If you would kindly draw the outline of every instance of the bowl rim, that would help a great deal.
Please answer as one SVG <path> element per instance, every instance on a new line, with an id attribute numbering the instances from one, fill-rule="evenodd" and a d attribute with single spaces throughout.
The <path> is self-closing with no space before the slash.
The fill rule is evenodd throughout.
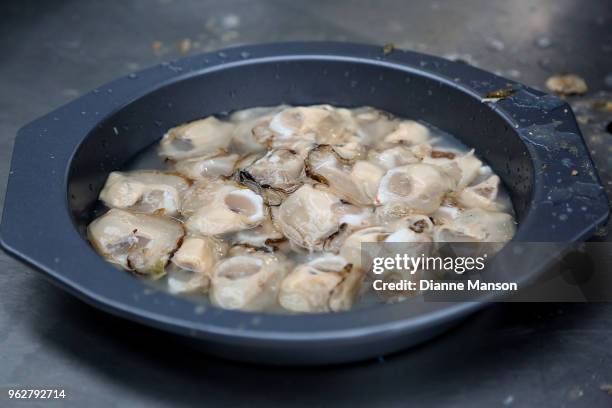
<path id="1" fill-rule="evenodd" d="M 547 241 L 551 239 L 568 242 L 584 240 L 608 218 L 608 202 L 569 105 L 557 98 L 466 64 L 410 51 L 394 50 L 387 54 L 381 46 L 330 42 L 291 42 L 240 46 L 163 63 L 108 83 L 34 121 L 20 129 L 15 142 L 0 232 L 0 246 L 8 253 L 42 272 L 55 283 L 87 302 L 108 312 L 152 326 L 187 336 L 240 343 L 299 342 L 331 341 L 341 344 L 349 339 L 370 340 L 408 331 L 416 331 L 455 320 L 482 307 L 489 299 L 474 302 L 429 304 L 413 313 L 401 303 L 384 305 L 334 314 L 294 315 L 290 316 L 223 310 L 212 307 L 203 310 L 191 301 L 150 289 L 129 273 L 81 273 L 84 267 L 95 272 L 114 268 L 101 259 L 77 231 L 68 208 L 67 186 L 72 160 L 84 139 L 102 120 L 133 101 L 157 89 L 193 76 L 255 63 L 310 59 L 328 61 L 345 61 L 389 68 L 428 77 L 458 89 L 485 104 L 513 128 L 526 146 L 535 168 L 532 204 L 518 228 L 514 241 Z M 550 197 L 553 184 L 562 178 L 565 186 L 573 186 L 591 201 L 588 216 L 550 228 L 550 208 L 569 202 L 577 197 L 561 198 L 554 202 Z M 558 141 L 554 136 L 562 135 L 576 147 L 575 162 L 581 169 L 579 175 L 572 175 L 558 163 L 551 160 L 551 152 L 558 151 Z M 506 86 L 515 89 L 514 96 L 496 101 L 487 101 L 487 95 Z M 536 171 L 543 163 L 552 166 L 548 172 Z M 555 254 L 542 258 L 542 266 L 553 260 Z M 44 214 L 33 203 L 45 202 Z"/>

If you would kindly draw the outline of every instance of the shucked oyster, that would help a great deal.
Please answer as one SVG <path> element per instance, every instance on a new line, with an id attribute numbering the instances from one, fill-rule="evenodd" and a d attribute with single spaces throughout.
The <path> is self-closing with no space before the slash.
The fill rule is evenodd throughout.
<path id="1" fill-rule="evenodd" d="M 213 237 L 190 236 L 184 239 L 180 247 L 174 254 L 169 265 L 166 269 L 168 287 L 171 293 L 190 293 L 195 292 L 206 293 L 209 289 L 212 270 L 216 263 L 224 256 L 227 251 L 227 245 L 221 241 Z"/>
<path id="2" fill-rule="evenodd" d="M 393 233 L 386 237 L 385 242 L 390 243 L 395 243 L 403 252 L 415 257 L 423 255 L 429 255 L 434 247 L 431 244 L 434 231 L 434 226 L 429 217 L 421 215 L 411 215 L 396 223 L 395 226 L 397 228 Z"/>
<path id="3" fill-rule="evenodd" d="M 434 239 L 437 242 L 479 242 L 504 243 L 510 240 L 514 234 L 516 227 L 513 219 L 510 214 L 493 211 L 488 211 L 478 208 L 472 208 L 464 211 L 453 220 L 435 228 Z"/>
<path id="4" fill-rule="evenodd" d="M 467 187 L 458 193 L 457 198 L 457 202 L 462 206 L 468 208 L 480 208 L 488 210 L 498 210 L 500 206 L 496 201 L 498 193 L 500 179 L 495 174 L 485 180 L 475 185 Z"/>
<path id="5" fill-rule="evenodd" d="M 109 208 L 116 208 L 127 209 L 139 212 L 173 216 L 177 215 L 181 202 L 181 197 L 190 185 L 183 177 L 156 171 L 136 171 L 132 172 L 111 172 L 99 197 Z"/>
<path id="6" fill-rule="evenodd" d="M 340 157 L 332 146 L 328 145 L 319 145 L 308 153 L 306 161 L 306 173 L 315 180 L 327 185 L 341 198 L 350 203 L 361 205 L 369 205 L 373 204 L 378 188 L 380 180 L 385 172 L 376 166 L 366 161 L 362 161 L 352 162 Z"/>
<path id="7" fill-rule="evenodd" d="M 368 161 L 383 169 L 389 170 L 397 167 L 420 162 L 425 155 L 429 154 L 431 147 L 428 143 L 413 146 L 399 145 L 380 150 L 371 150 L 368 154 Z"/>
<path id="8" fill-rule="evenodd" d="M 273 249 L 277 247 L 282 243 L 286 241 L 286 239 L 282 232 L 279 230 L 268 216 L 259 226 L 253 228 L 244 230 L 237 232 L 232 240 L 233 244 L 244 245 L 250 247 L 261 249 Z"/>
<path id="9" fill-rule="evenodd" d="M 276 107 L 250 108 L 234 112 L 230 117 L 230 121 L 237 122 L 232 135 L 232 146 L 239 152 L 243 154 L 248 154 L 260 152 L 266 150 L 265 140 L 260 140 L 254 136 L 258 133 L 255 129 L 262 129 L 266 128 L 273 116 L 280 111 L 286 109 L 286 106 L 283 105 Z"/>
<path id="10" fill-rule="evenodd" d="M 262 157 L 256 160 L 240 170 L 238 174 L 238 181 L 263 196 L 270 205 L 279 205 L 286 196 L 297 189 L 302 183 L 304 176 L 304 160 L 294 151 L 289 149 L 282 148 L 272 150 Z"/>
<path id="11" fill-rule="evenodd" d="M 328 105 L 318 105 L 316 106 L 287 108 L 278 113 L 267 123 L 263 123 L 253 129 L 253 136 L 256 141 L 271 148 L 288 148 L 294 150 L 300 154 L 304 154 L 313 144 L 329 144 L 336 145 L 350 157 L 355 157 L 363 150 L 359 143 L 359 139 L 355 137 L 357 130 L 350 111 L 346 109 L 336 109 Z"/>
<path id="12" fill-rule="evenodd" d="M 395 168 L 388 171 L 381 180 L 377 197 L 377 204 L 386 206 L 388 211 L 407 214 L 413 212 L 425 214 L 431 214 L 439 207 L 445 194 L 453 190 L 454 186 L 450 177 L 436 166 L 428 164 L 418 163 Z"/>
<path id="13" fill-rule="evenodd" d="M 119 265 L 129 270 L 154 277 L 158 277 L 164 274 L 164 269 L 170 257 L 179 245 L 184 235 L 184 231 L 181 223 L 169 218 L 153 215 L 132 213 L 119 209 L 112 209 L 92 222 L 88 227 L 88 238 L 96 250 L 108 261 Z"/>
<path id="14" fill-rule="evenodd" d="M 326 254 L 303 265 L 296 267 L 282 282 L 279 294 L 279 302 L 285 309 L 296 312 L 308 312 L 312 313 L 348 310 L 352 305 L 359 292 L 361 283 L 363 279 L 363 273 L 355 268 L 340 256 Z"/>
<path id="15" fill-rule="evenodd" d="M 345 135 L 353 130 L 348 128 L 347 118 L 350 119 L 350 112 L 339 109 L 335 109 L 328 105 L 320 105 L 316 106 L 288 108 L 275 115 L 270 122 L 269 127 L 275 134 L 277 140 L 282 141 L 293 139 L 305 139 L 321 143 L 331 143 L 344 140 Z"/>
<path id="16" fill-rule="evenodd" d="M 339 198 L 328 192 L 306 184 L 301 187 L 287 198 L 279 207 L 274 220 L 287 238 L 297 245 L 311 251 L 322 249 L 325 240 L 337 231 L 339 226 L 338 216 L 334 210 L 341 203 Z"/>
<path id="17" fill-rule="evenodd" d="M 433 251 L 441 255 L 462 256 L 465 241 L 471 242 L 465 255 L 502 246 L 514 233 L 513 217 L 502 212 L 507 204 L 502 193 L 498 198 L 499 178 L 470 151 L 442 143 L 445 136 L 433 137 L 436 131 L 415 121 L 404 120 L 370 107 L 347 109 L 324 105 L 294 107 L 251 108 L 232 113 L 228 118 L 218 119 L 212 116 L 167 130 L 158 150 L 172 173 L 145 171 L 111 174 L 100 196 L 112 210 L 88 226 L 88 233 L 95 249 L 110 261 L 137 272 L 157 277 L 165 273 L 167 286 L 172 293 L 206 294 L 217 307 L 244 310 L 274 310 L 283 306 L 291 312 L 320 312 L 350 309 L 373 258 L 404 252 L 420 257 Z M 384 281 L 413 280 L 422 272 L 399 268 L 375 277 Z M 391 292 L 393 299 L 413 293 Z M 503 241 L 489 247 L 486 241 Z"/>
<path id="18" fill-rule="evenodd" d="M 173 160 L 178 160 L 195 157 L 208 157 L 215 156 L 227 149 L 231 142 L 232 131 L 235 126 L 230 123 L 221 121 L 211 116 L 204 119 L 191 122 L 171 129 L 165 134 L 160 143 L 160 156 Z"/>
<path id="19" fill-rule="evenodd" d="M 461 189 L 469 185 L 479 174 L 483 165 L 481 161 L 474 156 L 474 149 L 465 154 L 451 150 L 433 150 L 423 159 L 423 163 L 435 165 L 439 167 L 456 181 L 456 188 Z"/>
<path id="20" fill-rule="evenodd" d="M 339 254 L 356 268 L 360 269 L 363 267 L 362 262 L 362 243 L 371 243 L 384 242 L 385 240 L 393 231 L 387 227 L 379 226 L 370 227 L 358 230 L 349 236 L 344 242 L 339 252 Z"/>
<path id="21" fill-rule="evenodd" d="M 416 145 L 427 142 L 430 137 L 430 132 L 427 127 L 415 121 L 410 120 L 406 120 L 401 122 L 395 130 L 384 137 L 384 142 L 388 144 L 393 144 L 397 143 L 409 145 Z"/>
<path id="22" fill-rule="evenodd" d="M 372 207 L 361 207 L 347 203 L 343 203 L 335 207 L 335 211 L 338 216 L 339 227 L 337 232 L 333 234 L 324 242 L 323 251 L 337 254 L 340 250 L 347 238 L 356 231 L 362 229 L 375 225 L 376 221 L 375 214 Z"/>
<path id="23" fill-rule="evenodd" d="M 290 262 L 283 257 L 278 255 L 254 251 L 248 254 L 231 256 L 218 263 L 212 274 L 212 284 L 210 292 L 210 299 L 213 304 L 226 309 L 235 309 L 249 311 L 254 311 L 268 309 L 277 304 L 277 296 L 281 281 L 286 275 L 290 267 Z"/>
<path id="24" fill-rule="evenodd" d="M 175 163 L 174 166 L 175 170 L 181 174 L 191 179 L 196 180 L 205 178 L 214 179 L 223 176 L 228 177 L 233 173 L 234 167 L 239 158 L 238 154 L 222 154 L 217 156 L 211 157 L 206 156 L 202 157 L 197 157 L 181 160 Z"/>
<path id="25" fill-rule="evenodd" d="M 440 225 L 449 223 L 456 219 L 463 211 L 463 209 L 451 203 L 443 203 L 431 216 L 435 225 Z"/>
<path id="26" fill-rule="evenodd" d="M 390 113 L 369 107 L 356 108 L 353 112 L 354 119 L 357 126 L 357 132 L 363 143 L 368 146 L 374 143 L 384 139 L 385 136 L 397 129 L 398 125 L 398 120 L 393 117 Z"/>
<path id="27" fill-rule="evenodd" d="M 199 235 L 214 235 L 234 232 L 254 227 L 260 224 L 266 218 L 266 211 L 262 197 L 250 190 L 234 183 L 218 180 L 216 181 L 203 181 L 196 184 L 186 193 L 182 209 L 182 214 L 187 217 L 186 226 L 189 232 Z"/>

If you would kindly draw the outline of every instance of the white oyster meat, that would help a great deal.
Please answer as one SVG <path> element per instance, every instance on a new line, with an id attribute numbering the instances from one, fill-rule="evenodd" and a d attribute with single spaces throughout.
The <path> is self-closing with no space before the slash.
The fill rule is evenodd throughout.
<path id="1" fill-rule="evenodd" d="M 165 268 L 172 254 L 179 246 L 184 235 L 184 230 L 181 223 L 170 218 L 154 215 L 134 213 L 119 209 L 111 209 L 88 226 L 88 237 L 93 246 L 106 260 L 138 273 L 154 277 L 162 276 L 165 272 Z"/>
<path id="2" fill-rule="evenodd" d="M 319 313 L 323 312 L 349 310 L 358 294 L 363 276 L 362 272 L 353 266 L 340 256 L 324 255 L 302 265 L 297 266 L 282 282 L 278 298 L 280 303 L 285 309 L 295 312 Z"/>
<path id="3" fill-rule="evenodd" d="M 516 224 L 502 179 L 472 151 L 438 129 L 418 120 L 405 119 L 372 107 L 349 108 L 321 104 L 309 106 L 276 106 L 248 108 L 220 116 L 210 116 L 168 128 L 157 147 L 155 170 L 141 169 L 142 163 L 152 163 L 148 154 L 131 162 L 135 170 L 110 172 L 99 196 L 100 205 L 94 208 L 102 214 L 88 225 L 87 235 L 94 249 L 109 262 L 141 276 L 160 279 L 156 282 L 174 295 L 208 299 L 213 306 L 230 310 L 296 313 L 324 313 L 350 310 L 363 294 L 369 303 L 372 283 L 376 278 L 388 283 L 419 280 L 426 271 L 387 270 L 383 275 L 371 273 L 372 258 L 400 253 L 413 257 L 437 255 L 449 249 L 458 255 L 464 242 L 475 243 L 468 250 L 480 251 L 485 243 L 501 246 L 514 237 Z M 379 292 L 379 301 L 400 301 L 416 293 L 402 289 Z"/>
<path id="4" fill-rule="evenodd" d="M 267 210 L 261 196 L 249 189 L 228 181 L 217 180 L 212 182 L 205 181 L 196 184 L 186 193 L 181 213 L 186 217 L 185 224 L 187 230 L 193 234 L 204 235 L 216 235 L 240 231 L 246 229 L 252 228 L 262 223 L 266 217 Z"/>
<path id="5" fill-rule="evenodd" d="M 253 252 L 248 254 L 231 256 L 218 263 L 213 272 L 210 293 L 211 304 L 227 309 L 254 311 L 269 309 L 277 305 L 280 286 L 288 271 L 291 264 L 283 257 L 272 254 L 257 252 Z"/>
<path id="6" fill-rule="evenodd" d="M 182 197 L 189 186 L 189 182 L 182 177 L 157 171 L 144 171 L 121 172 L 117 171 L 110 173 L 103 188 L 100 193 L 99 198 L 107 207 L 125 209 L 145 213 L 154 213 L 160 215 L 176 216 L 180 209 Z"/>
<path id="7" fill-rule="evenodd" d="M 321 250 L 326 239 L 336 232 L 339 227 L 339 222 L 335 207 L 341 204 L 340 199 L 330 192 L 305 184 L 292 194 L 281 204 L 275 217 L 275 221 L 285 236 L 295 244 L 308 250 Z"/>
<path id="8" fill-rule="evenodd" d="M 189 236 L 184 239 L 180 247 L 174 254 L 171 260 L 171 264 L 167 269 L 167 275 L 168 287 L 171 293 L 192 293 L 196 292 L 205 293 L 208 291 L 213 268 L 220 259 L 224 257 L 228 249 L 227 244 L 214 237 L 194 236 Z"/>
<path id="9" fill-rule="evenodd" d="M 212 116 L 198 120 L 170 129 L 161 140 L 159 153 L 162 157 L 173 160 L 178 160 L 200 156 L 207 157 L 215 156 L 226 150 L 229 146 L 232 140 L 232 132 L 234 128 L 233 124 L 222 121 Z"/>

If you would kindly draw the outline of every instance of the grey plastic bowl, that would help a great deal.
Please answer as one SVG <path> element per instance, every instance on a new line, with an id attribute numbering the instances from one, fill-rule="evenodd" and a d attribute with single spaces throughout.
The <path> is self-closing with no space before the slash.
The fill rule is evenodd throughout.
<path id="1" fill-rule="evenodd" d="M 351 44 L 317 42 L 274 44 L 240 47 L 165 63 L 107 84 L 23 127 L 16 138 L 1 229 L 2 247 L 10 254 L 40 270 L 47 277 L 84 301 L 114 314 L 187 337 L 207 351 L 234 359 L 279 364 L 316 364 L 346 362 L 378 356 L 414 345 L 442 332 L 485 304 L 485 300 L 466 303 L 403 303 L 378 306 L 336 314 L 291 316 L 256 314 L 197 307 L 191 301 L 150 290 L 141 280 L 112 267 L 98 256 L 84 238 L 84 229 L 90 220 L 97 196 L 109 172 L 120 168 L 136 154 L 159 139 L 168 128 L 200 117 L 254 106 L 286 104 L 301 105 L 324 103 L 345 106 L 371 105 L 405 117 L 422 119 L 458 137 L 481 155 L 500 176 L 508 189 L 520 224 L 514 240 L 568 242 L 586 239 L 608 216 L 608 204 L 569 105 L 559 99 L 467 65 L 417 53 L 397 50 L 385 56 L 382 47 Z M 516 259 L 517 279 L 526 281 L 537 276 L 555 254 L 542 254 L 538 268 Z M 510 87 L 512 95 L 496 102 L 484 100 L 492 92 Z M 587 210 L 572 213 L 563 223 L 554 215 L 568 206 Z"/>

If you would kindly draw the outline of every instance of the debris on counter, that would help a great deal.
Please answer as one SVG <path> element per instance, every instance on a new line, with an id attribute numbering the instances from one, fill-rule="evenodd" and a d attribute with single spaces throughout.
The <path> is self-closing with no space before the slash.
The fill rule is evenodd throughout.
<path id="1" fill-rule="evenodd" d="M 160 41 L 153 41 L 151 45 L 153 51 L 156 55 L 160 55 L 162 51 L 163 47 L 163 43 Z"/>
<path id="2" fill-rule="evenodd" d="M 494 51 L 503 51 L 505 48 L 505 44 L 500 40 L 496 38 L 490 37 L 486 39 L 487 47 L 493 50 Z"/>
<path id="3" fill-rule="evenodd" d="M 576 118 L 579 124 L 584 125 L 591 123 L 592 119 L 592 117 L 587 115 L 577 115 Z"/>
<path id="4" fill-rule="evenodd" d="M 186 39 L 181 40 L 179 44 L 179 50 L 181 54 L 187 54 L 191 50 L 192 44 L 190 39 L 188 38 L 184 38 Z"/>
<path id="5" fill-rule="evenodd" d="M 394 43 L 388 43 L 384 45 L 383 49 L 383 53 L 384 55 L 388 55 L 392 53 L 394 51 L 395 47 Z"/>
<path id="6" fill-rule="evenodd" d="M 563 96 L 578 95 L 586 93 L 588 89 L 587 85 L 584 79 L 577 75 L 573 74 L 561 74 L 557 75 L 554 75 L 548 78 L 546 82 L 546 87 L 551 91 Z"/>
<path id="7" fill-rule="evenodd" d="M 577 170 L 575 170 L 575 169 L 571 171 L 571 176 L 577 176 L 579 174 Z"/>
<path id="8" fill-rule="evenodd" d="M 606 112 L 612 112 L 612 100 L 594 100 L 592 106 L 594 109 Z"/>
<path id="9" fill-rule="evenodd" d="M 612 384 L 608 384 L 606 383 L 600 385 L 600 390 L 601 390 L 608 393 L 607 394 L 612 396 Z"/>
<path id="10" fill-rule="evenodd" d="M 502 99 L 507 98 L 515 94 L 516 90 L 510 87 L 506 87 L 508 88 L 503 88 L 489 92 L 485 95 L 485 97 L 481 99 L 481 102 L 496 102 Z"/>
<path id="11" fill-rule="evenodd" d="M 517 91 L 512 88 L 508 87 L 509 88 L 504 88 L 490 92 L 485 96 L 488 98 L 506 98 L 512 95 Z"/>

